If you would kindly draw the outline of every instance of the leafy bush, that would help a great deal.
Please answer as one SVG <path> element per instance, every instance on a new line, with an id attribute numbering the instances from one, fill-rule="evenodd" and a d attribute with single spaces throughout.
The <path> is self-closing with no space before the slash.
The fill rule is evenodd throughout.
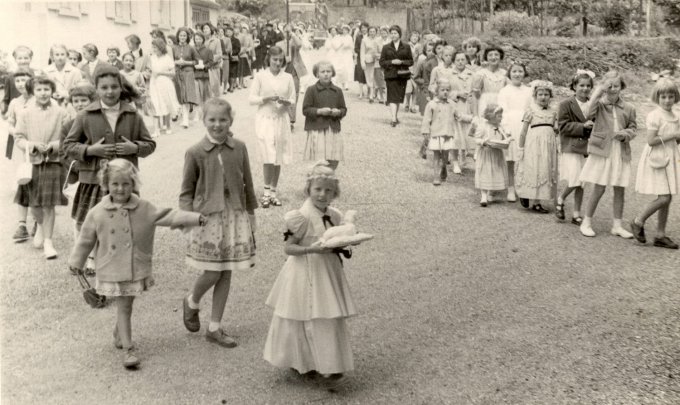
<path id="1" fill-rule="evenodd" d="M 619 34 L 626 34 L 628 29 L 628 17 L 631 12 L 630 6 L 620 1 L 616 1 L 612 3 L 605 3 L 599 6 L 594 16 L 596 23 L 604 28 L 604 33 L 612 35 Z"/>
<path id="2" fill-rule="evenodd" d="M 246 14 L 255 15 L 259 15 L 262 11 L 269 3 L 265 0 L 235 0 L 233 3 L 233 8 L 238 12 Z"/>
<path id="3" fill-rule="evenodd" d="M 540 22 L 538 16 L 533 16 L 529 17 L 527 14 L 514 11 L 503 11 L 495 14 L 489 21 L 491 28 L 496 31 L 502 36 L 509 37 L 525 37 L 535 35 L 539 33 Z"/>

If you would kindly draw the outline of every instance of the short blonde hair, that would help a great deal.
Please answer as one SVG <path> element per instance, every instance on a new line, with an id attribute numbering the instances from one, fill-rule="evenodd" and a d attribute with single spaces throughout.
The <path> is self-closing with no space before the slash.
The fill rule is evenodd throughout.
<path id="1" fill-rule="evenodd" d="M 680 92 L 677 84 L 673 80 L 666 78 L 660 78 L 656 83 L 652 91 L 651 99 L 655 104 L 659 104 L 659 99 L 662 94 L 670 94 L 674 96 L 674 104 L 680 102 Z"/>
<path id="2" fill-rule="evenodd" d="M 123 173 L 129 176 L 133 183 L 133 192 L 139 195 L 139 191 L 141 184 L 139 177 L 139 171 L 136 166 L 126 159 L 116 158 L 103 164 L 98 174 L 101 188 L 106 192 L 108 192 L 108 183 L 112 173 Z"/>
<path id="3" fill-rule="evenodd" d="M 627 87 L 625 82 L 622 77 L 618 71 L 612 70 L 603 75 L 603 79 L 617 79 L 620 81 L 621 85 L 621 90 L 623 90 Z"/>
<path id="4" fill-rule="evenodd" d="M 487 120 L 488 120 L 500 112 L 503 112 L 503 108 L 497 104 L 493 103 L 487 104 L 483 112 L 482 117 Z"/>
<path id="5" fill-rule="evenodd" d="M 326 60 L 322 60 L 314 64 L 312 71 L 314 77 L 318 78 L 318 74 L 321 67 L 324 66 L 330 66 L 331 68 L 332 73 L 332 77 L 336 77 L 336 71 L 333 65 L 330 61 Z"/>
<path id="6" fill-rule="evenodd" d="M 202 109 L 202 119 L 204 119 L 206 115 L 209 108 L 211 107 L 218 108 L 225 108 L 233 124 L 233 122 L 235 117 L 235 113 L 230 103 L 223 99 L 218 97 L 214 97 L 206 101 Z"/>
<path id="7" fill-rule="evenodd" d="M 305 185 L 304 192 L 305 196 L 308 197 L 310 196 L 311 187 L 314 181 L 319 180 L 323 180 L 328 181 L 333 183 L 335 187 L 335 194 L 334 198 L 340 197 L 340 190 L 339 181 L 335 175 L 335 171 L 331 168 L 328 162 L 324 160 L 321 160 L 314 165 L 308 174 Z"/>

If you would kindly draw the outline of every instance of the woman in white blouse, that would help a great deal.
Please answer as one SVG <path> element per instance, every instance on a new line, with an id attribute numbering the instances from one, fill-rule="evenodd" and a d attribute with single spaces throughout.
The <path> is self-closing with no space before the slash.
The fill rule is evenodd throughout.
<path id="1" fill-rule="evenodd" d="M 285 57 L 283 49 L 278 46 L 272 46 L 266 55 L 269 60 L 269 68 L 261 71 L 255 75 L 249 99 L 250 103 L 259 106 L 255 115 L 255 131 L 263 164 L 264 186 L 264 191 L 261 203 L 263 208 L 267 208 L 271 205 L 278 206 L 282 205 L 277 196 L 277 188 L 282 164 L 290 163 L 292 159 L 292 138 L 288 106 L 295 102 L 295 89 L 292 75 L 283 71 Z"/>

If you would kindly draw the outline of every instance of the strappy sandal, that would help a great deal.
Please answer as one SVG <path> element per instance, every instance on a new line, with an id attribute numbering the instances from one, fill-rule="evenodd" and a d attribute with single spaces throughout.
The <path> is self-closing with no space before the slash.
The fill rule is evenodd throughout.
<path id="1" fill-rule="evenodd" d="M 572 224 L 579 226 L 582 224 L 583 220 L 583 218 L 579 216 L 580 217 L 573 217 L 571 221 Z"/>
<path id="2" fill-rule="evenodd" d="M 555 214 L 558 219 L 563 221 L 565 219 L 564 204 L 556 204 L 555 209 L 556 209 Z"/>
<path id="3" fill-rule="evenodd" d="M 542 214 L 546 214 L 550 211 L 544 208 L 539 204 L 536 204 L 531 207 L 532 212 L 533 211 Z"/>
<path id="4" fill-rule="evenodd" d="M 270 197 L 265 195 L 263 195 L 261 199 L 261 204 L 262 208 L 269 208 L 270 204 Z"/>
<path id="5" fill-rule="evenodd" d="M 282 206 L 282 204 L 280 200 L 276 197 L 274 196 L 270 196 L 269 198 L 269 202 L 274 206 Z"/>

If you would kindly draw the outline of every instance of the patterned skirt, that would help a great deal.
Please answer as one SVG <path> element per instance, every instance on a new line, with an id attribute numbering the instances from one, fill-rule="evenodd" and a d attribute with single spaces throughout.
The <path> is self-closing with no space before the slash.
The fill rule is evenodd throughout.
<path id="1" fill-rule="evenodd" d="M 211 94 L 210 83 L 208 77 L 203 79 L 198 79 L 195 81 L 199 99 L 201 104 L 208 100 L 212 97 Z"/>
<path id="2" fill-rule="evenodd" d="M 82 225 L 89 210 L 99 203 L 105 194 L 98 184 L 89 184 L 79 183 L 73 202 L 71 216 L 78 226 Z"/>
<path id="3" fill-rule="evenodd" d="M 61 190 L 66 180 L 66 173 L 61 163 L 47 162 L 37 165 L 33 165 L 32 174 L 32 180 L 28 183 L 29 203 L 29 207 L 50 207 L 68 204 L 68 200 Z"/>
<path id="4" fill-rule="evenodd" d="M 187 265 L 200 271 L 216 271 L 247 270 L 254 267 L 255 245 L 254 237 L 246 211 L 232 209 L 225 195 L 226 206 L 224 211 L 207 215 L 206 226 L 192 228 L 190 235 L 190 240 L 186 260 Z"/>
<path id="5" fill-rule="evenodd" d="M 313 130 L 307 132 L 307 138 L 304 151 L 304 159 L 316 161 L 322 159 L 340 161 L 344 159 L 343 146 L 343 142 L 341 133 L 332 131 L 329 129 L 324 129 L 326 130 L 318 131 Z"/>
<path id="6" fill-rule="evenodd" d="M 138 296 L 144 291 L 146 291 L 155 284 L 154 278 L 150 276 L 141 280 L 120 282 L 107 282 L 96 280 L 96 289 L 98 294 L 112 297 L 125 296 Z"/>

